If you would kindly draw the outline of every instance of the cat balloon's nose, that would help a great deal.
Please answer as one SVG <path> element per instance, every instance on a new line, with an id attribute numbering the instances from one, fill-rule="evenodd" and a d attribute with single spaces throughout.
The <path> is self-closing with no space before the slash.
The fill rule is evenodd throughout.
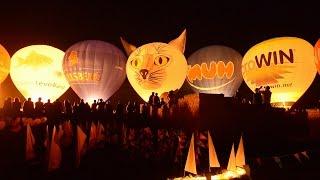
<path id="1" fill-rule="evenodd" d="M 147 79 L 146 78 L 148 74 L 148 70 L 146 69 L 142 69 L 139 71 L 141 75 L 143 78 L 143 79 Z"/>

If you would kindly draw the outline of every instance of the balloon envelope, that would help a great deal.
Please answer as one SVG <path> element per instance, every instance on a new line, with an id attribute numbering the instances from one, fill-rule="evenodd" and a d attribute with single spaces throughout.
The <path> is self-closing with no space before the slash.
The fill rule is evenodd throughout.
<path id="1" fill-rule="evenodd" d="M 66 90 L 70 87 L 63 72 L 62 67 L 62 63 L 64 52 L 56 48 L 50 46 L 44 45 L 32 45 L 19 50 L 13 55 L 11 59 L 11 63 L 10 74 L 13 82 L 17 88 L 25 98 L 31 98 L 35 100 L 39 97 L 45 99 L 49 99 L 53 101 L 60 97 Z"/>
<path id="2" fill-rule="evenodd" d="M 272 92 L 271 101 L 275 106 L 290 106 L 300 98 L 312 83 L 316 74 L 316 67 L 314 64 L 314 50 L 312 45 L 303 39 L 292 37 L 283 37 L 281 38 L 275 38 L 259 43 L 248 50 L 243 59 L 242 66 L 242 71 L 243 77 L 246 83 L 252 91 L 261 86 L 270 86 Z"/>
<path id="3" fill-rule="evenodd" d="M 190 86 L 197 92 L 211 94 L 223 94 L 227 97 L 232 97 L 235 93 L 241 84 L 242 80 L 241 67 L 242 56 L 236 51 L 228 47 L 218 45 L 214 45 L 202 48 L 193 53 L 188 59 L 189 69 L 188 68 L 187 80 Z"/>
<path id="4" fill-rule="evenodd" d="M 107 99 L 111 97 L 114 92 L 118 90 L 124 81 L 126 76 L 124 68 L 125 66 L 125 60 L 126 58 L 122 52 L 118 48 L 113 45 L 106 42 L 93 40 L 88 40 L 77 43 L 70 47 L 66 52 L 63 62 L 63 69 L 66 76 L 72 88 L 78 96 L 86 101 L 91 102 L 96 99 Z"/>
<path id="5" fill-rule="evenodd" d="M 168 44 L 155 42 L 156 43 L 152 43 L 146 44 L 138 48 L 129 56 L 126 66 L 126 70 L 128 79 L 131 85 L 144 101 L 148 101 L 150 95 L 154 92 L 159 94 L 159 97 L 163 93 L 178 89 L 183 85 L 186 76 L 187 70 L 187 63 L 183 53 L 174 47 Z"/>
<path id="6" fill-rule="evenodd" d="M 0 83 L 4 81 L 7 76 L 8 76 L 10 68 L 10 58 L 9 54 L 5 48 L 0 44 Z"/>
<path id="7" fill-rule="evenodd" d="M 320 74 L 320 38 L 315 45 L 314 51 L 315 55 L 315 61 L 318 73 Z"/>

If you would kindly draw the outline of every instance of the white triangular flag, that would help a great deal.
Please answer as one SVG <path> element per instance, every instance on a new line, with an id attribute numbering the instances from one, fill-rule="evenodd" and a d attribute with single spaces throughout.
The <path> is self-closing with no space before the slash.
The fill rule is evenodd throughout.
<path id="1" fill-rule="evenodd" d="M 27 124 L 26 139 L 26 160 L 30 160 L 34 158 L 35 158 L 36 155 L 35 154 L 34 149 L 35 139 L 33 135 L 32 131 L 29 124 Z"/>
<path id="2" fill-rule="evenodd" d="M 56 128 L 54 125 L 52 136 L 50 147 L 49 155 L 48 170 L 49 171 L 55 170 L 56 169 L 60 167 L 61 157 L 61 150 L 58 144 L 56 143 L 58 142 L 60 137 L 59 138 L 59 133 L 56 133 Z M 61 131 L 62 131 L 62 129 L 58 130 Z"/>
<path id="3" fill-rule="evenodd" d="M 210 167 L 220 167 L 220 166 L 217 155 L 215 149 L 211 136 L 209 130 L 208 133 L 208 141 L 209 157 L 209 163 Z"/>
<path id="4" fill-rule="evenodd" d="M 92 121 L 90 130 L 89 143 L 89 148 L 93 148 L 95 146 L 97 139 L 97 128 L 96 126 Z"/>
<path id="5" fill-rule="evenodd" d="M 229 171 L 236 171 L 236 161 L 234 149 L 234 144 L 233 142 L 232 148 L 231 150 L 229 159 L 227 169 Z"/>
<path id="6" fill-rule="evenodd" d="M 284 167 L 282 165 L 281 159 L 280 158 L 275 156 L 274 158 L 273 156 L 274 161 L 277 163 L 280 168 Z"/>
<path id="7" fill-rule="evenodd" d="M 62 126 L 63 125 L 59 125 L 59 130 L 57 134 L 57 137 L 56 142 L 61 144 L 61 140 L 64 134 L 64 132 Z"/>
<path id="8" fill-rule="evenodd" d="M 188 172 L 190 172 L 194 174 L 197 174 L 196 165 L 195 155 L 194 146 L 194 134 L 192 134 L 192 135 L 189 148 L 188 154 L 184 170 Z"/>
<path id="9" fill-rule="evenodd" d="M 63 132 L 64 136 L 63 143 L 65 146 L 70 146 L 72 142 L 73 138 L 73 133 L 72 126 L 70 120 L 69 120 L 65 122 L 64 121 L 63 128 Z"/>
<path id="10" fill-rule="evenodd" d="M 122 125 L 122 142 L 125 146 L 127 143 L 127 129 L 124 123 Z"/>
<path id="11" fill-rule="evenodd" d="M 245 162 L 245 156 L 244 149 L 243 140 L 242 136 L 241 136 L 237 151 L 236 156 L 236 166 L 243 167 L 244 167 L 246 163 Z"/>
<path id="12" fill-rule="evenodd" d="M 44 143 L 45 148 L 48 148 L 49 144 L 49 135 L 48 124 L 46 127 L 46 131 Z"/>
<path id="13" fill-rule="evenodd" d="M 258 157 L 257 159 L 256 157 L 256 161 L 259 166 L 263 165 L 262 164 L 262 159 Z"/>
<path id="14" fill-rule="evenodd" d="M 294 156 L 299 162 L 299 163 L 303 163 L 302 162 L 300 158 L 299 153 L 295 153 Z"/>
<path id="15" fill-rule="evenodd" d="M 100 123 L 98 123 L 97 137 L 97 141 L 99 142 L 104 141 L 105 137 L 105 130 L 102 124 Z"/>
<path id="16" fill-rule="evenodd" d="M 85 151 L 85 144 L 87 136 L 78 125 L 77 127 L 77 145 L 76 164 L 77 168 L 80 164 L 80 160 L 82 155 Z"/>
<path id="17" fill-rule="evenodd" d="M 309 155 L 308 157 L 307 151 L 304 151 L 300 153 L 307 158 L 308 159 L 309 159 Z"/>
<path id="18" fill-rule="evenodd" d="M 72 131 L 72 126 L 70 120 L 66 121 L 63 125 L 64 129 L 64 134 L 65 132 L 66 136 L 72 136 L 73 132 Z"/>

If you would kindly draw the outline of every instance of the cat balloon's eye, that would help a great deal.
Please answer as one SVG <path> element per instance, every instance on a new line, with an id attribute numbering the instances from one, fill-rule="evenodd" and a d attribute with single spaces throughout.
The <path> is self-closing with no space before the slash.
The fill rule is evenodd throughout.
<path id="1" fill-rule="evenodd" d="M 139 65 L 139 61 L 136 59 L 135 59 L 130 62 L 133 67 L 137 68 Z"/>
<path id="2" fill-rule="evenodd" d="M 169 58 L 165 56 L 161 56 L 163 55 L 156 57 L 154 63 L 156 65 L 161 66 L 165 65 L 169 62 Z"/>

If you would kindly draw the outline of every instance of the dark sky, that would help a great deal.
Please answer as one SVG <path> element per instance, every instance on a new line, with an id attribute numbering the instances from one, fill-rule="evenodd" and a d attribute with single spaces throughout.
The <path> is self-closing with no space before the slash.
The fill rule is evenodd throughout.
<path id="1" fill-rule="evenodd" d="M 101 2 L 87 1 L 74 1 L 60 3 L 45 1 L 38 3 L 30 1 L 16 2 L 11 1 L 8 3 L 0 2 L 0 43 L 12 54 L 22 47 L 33 44 L 48 44 L 64 50 L 78 41 L 93 39 L 103 40 L 112 43 L 122 49 L 119 39 L 121 35 L 131 43 L 139 46 L 146 43 L 156 41 L 167 42 L 179 35 L 183 29 L 187 27 L 187 44 L 185 54 L 187 58 L 191 53 L 204 46 L 216 44 L 226 45 L 237 50 L 243 55 L 254 44 L 273 37 L 286 36 L 300 37 L 314 44 L 320 36 L 319 4 L 314 1 L 263 1 L 219 0 L 203 1 L 199 0 L 179 1 L 181 0 L 140 2 L 136 1 L 120 2 L 120 0 L 113 2 L 106 0 Z M 317 98 L 320 90 L 317 86 L 320 82 L 317 78 L 311 88 L 315 89 L 308 93 Z M 2 88 L 13 88 L 12 83 L 9 77 L 2 85 Z M 129 86 L 125 85 L 120 90 L 125 91 Z"/>

